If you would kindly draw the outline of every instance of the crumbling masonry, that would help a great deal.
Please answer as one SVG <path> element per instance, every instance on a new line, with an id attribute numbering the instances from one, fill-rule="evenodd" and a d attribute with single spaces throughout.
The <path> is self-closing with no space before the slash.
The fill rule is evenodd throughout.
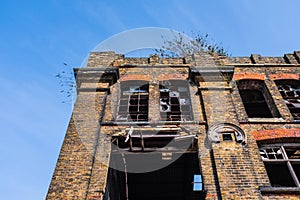
<path id="1" fill-rule="evenodd" d="M 263 57 L 254 53 L 249 57 L 230 57 L 199 53 L 183 58 L 161 58 L 154 54 L 147 58 L 128 58 L 113 52 L 91 52 L 87 68 L 75 69 L 77 89 L 77 98 L 47 196 L 48 200 L 54 199 L 155 200 L 236 199 L 300 199 L 300 51 L 280 57 Z"/>

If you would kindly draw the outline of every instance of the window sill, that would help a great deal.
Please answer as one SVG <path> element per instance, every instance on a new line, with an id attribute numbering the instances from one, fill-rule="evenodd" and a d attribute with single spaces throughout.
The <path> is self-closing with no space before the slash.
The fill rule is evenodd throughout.
<path id="1" fill-rule="evenodd" d="M 282 118 L 248 118 L 248 119 L 244 121 L 239 121 L 242 123 L 250 123 L 248 122 L 253 123 L 286 123 L 286 120 Z"/>
<path id="2" fill-rule="evenodd" d="M 300 188 L 298 187 L 260 187 L 260 190 L 262 194 L 300 194 Z"/>

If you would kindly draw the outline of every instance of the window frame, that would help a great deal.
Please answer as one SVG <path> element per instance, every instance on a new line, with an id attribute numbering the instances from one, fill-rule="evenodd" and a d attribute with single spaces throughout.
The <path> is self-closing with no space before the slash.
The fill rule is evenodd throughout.
<path id="1" fill-rule="evenodd" d="M 185 80 L 164 80 L 159 82 L 159 96 L 160 116 L 161 120 L 169 122 L 173 122 L 192 121 L 194 120 L 192 104 L 190 90 L 188 82 Z"/>
<path id="2" fill-rule="evenodd" d="M 195 192 L 199 192 L 203 191 L 203 179 L 202 174 L 194 174 L 193 181 L 193 191 Z"/>
<path id="3" fill-rule="evenodd" d="M 120 95 L 118 101 L 117 116 L 116 121 L 121 122 L 127 122 L 140 123 L 138 122 L 147 123 L 149 120 L 149 82 L 136 80 L 137 81 L 126 81 L 121 83 L 120 86 Z M 145 86 L 146 90 L 141 89 Z M 135 106 L 137 110 L 133 110 Z M 145 110 L 141 110 L 142 106 Z M 136 118 L 133 118 L 134 115 L 136 115 Z M 145 103 L 143 102 L 146 101 Z"/>
<path id="4" fill-rule="evenodd" d="M 300 189 L 300 175 L 298 178 L 292 165 L 293 164 L 300 164 L 300 157 L 299 159 L 295 159 L 289 158 L 288 154 L 286 153 L 286 149 L 291 148 L 297 148 L 298 151 L 300 151 L 300 143 L 278 143 L 276 144 L 267 144 L 259 145 L 259 152 L 261 156 L 261 158 L 264 164 L 286 164 L 288 171 L 291 176 L 293 180 L 295 185 L 294 187 L 280 186 L 273 186 L 273 184 L 269 175 L 268 173 L 268 176 L 271 183 L 272 187 L 277 188 L 296 188 Z M 282 155 L 282 158 L 278 158 L 272 153 L 268 154 L 266 153 L 266 149 L 272 149 L 272 152 L 276 153 L 275 152 L 274 150 L 275 148 L 280 150 Z M 268 158 L 268 155 L 272 155 L 273 154 L 275 158 Z M 264 150 L 264 152 L 267 157 L 262 156 L 262 150 Z"/>
<path id="5" fill-rule="evenodd" d="M 300 80 L 292 79 L 279 79 L 281 80 L 276 80 L 274 81 L 276 85 L 279 92 L 284 100 L 285 103 L 288 108 L 289 111 L 293 117 L 294 120 L 296 121 L 300 121 L 300 108 L 296 106 L 293 105 L 296 104 L 300 104 Z M 294 97 L 288 94 L 288 93 L 292 93 L 295 95 Z M 292 100 L 295 100 L 299 102 L 292 102 Z M 285 86 L 287 87 L 288 85 L 289 89 L 285 88 Z"/>

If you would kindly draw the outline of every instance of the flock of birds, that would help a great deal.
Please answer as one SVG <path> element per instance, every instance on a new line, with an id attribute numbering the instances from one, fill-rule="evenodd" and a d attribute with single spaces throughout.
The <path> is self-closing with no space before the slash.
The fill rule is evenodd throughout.
<path id="1" fill-rule="evenodd" d="M 64 95 L 65 100 L 62 101 L 62 103 L 72 103 L 72 98 L 74 94 L 75 88 L 76 90 L 76 85 L 73 70 L 72 72 L 72 68 L 69 67 L 67 63 L 63 63 L 63 64 L 65 67 L 65 69 L 55 75 L 55 76 L 58 80 L 59 84 L 61 88 L 60 93 Z"/>

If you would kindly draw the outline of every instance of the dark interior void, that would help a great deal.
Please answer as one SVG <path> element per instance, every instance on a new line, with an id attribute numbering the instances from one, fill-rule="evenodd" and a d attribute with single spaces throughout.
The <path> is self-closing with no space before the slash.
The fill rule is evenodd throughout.
<path id="1" fill-rule="evenodd" d="M 288 168 L 287 163 L 265 163 L 265 167 L 270 180 L 272 186 L 275 187 L 296 187 L 295 183 L 292 177 Z"/>
<path id="2" fill-rule="evenodd" d="M 273 117 L 271 112 L 267 104 L 261 91 L 257 90 L 241 90 L 240 93 L 246 112 L 249 117 L 268 118 Z"/>
<path id="3" fill-rule="evenodd" d="M 300 163 L 292 163 L 292 166 L 296 176 L 299 181 L 300 179 Z"/>
<path id="4" fill-rule="evenodd" d="M 267 118 L 278 117 L 280 116 L 278 111 L 272 98 L 272 97 L 263 81 L 259 80 L 241 80 L 237 82 L 237 83 L 240 95 L 248 117 L 253 118 Z"/>
<path id="5" fill-rule="evenodd" d="M 108 180 L 104 199 L 119 200 L 195 200 L 204 199 L 204 193 L 201 191 L 193 191 L 193 178 L 195 174 L 200 174 L 199 162 L 197 153 L 185 153 L 179 157 L 176 161 L 157 170 L 156 171 L 140 173 L 125 173 L 122 169 L 118 170 L 111 168 L 109 168 Z M 126 164 L 129 169 L 131 165 L 141 165 L 138 167 L 142 167 L 138 157 L 146 157 L 142 154 L 125 154 Z M 165 162 L 161 157 L 162 153 L 157 153 L 155 154 L 147 155 L 148 156 L 147 160 L 152 160 L 152 162 Z M 122 157 L 119 152 L 119 155 L 112 156 L 111 160 L 118 157 Z M 148 157 L 152 155 L 152 159 Z M 126 176 L 127 178 L 127 186 L 126 183 Z"/>
<path id="6" fill-rule="evenodd" d="M 278 88 L 278 89 L 282 96 L 285 101 L 286 104 L 294 118 L 294 119 L 299 120 L 300 120 L 300 81 L 298 80 L 279 80 L 275 82 Z"/>
<path id="7" fill-rule="evenodd" d="M 300 147 L 285 147 L 285 151 L 287 155 L 288 158 L 291 159 L 300 159 Z"/>

